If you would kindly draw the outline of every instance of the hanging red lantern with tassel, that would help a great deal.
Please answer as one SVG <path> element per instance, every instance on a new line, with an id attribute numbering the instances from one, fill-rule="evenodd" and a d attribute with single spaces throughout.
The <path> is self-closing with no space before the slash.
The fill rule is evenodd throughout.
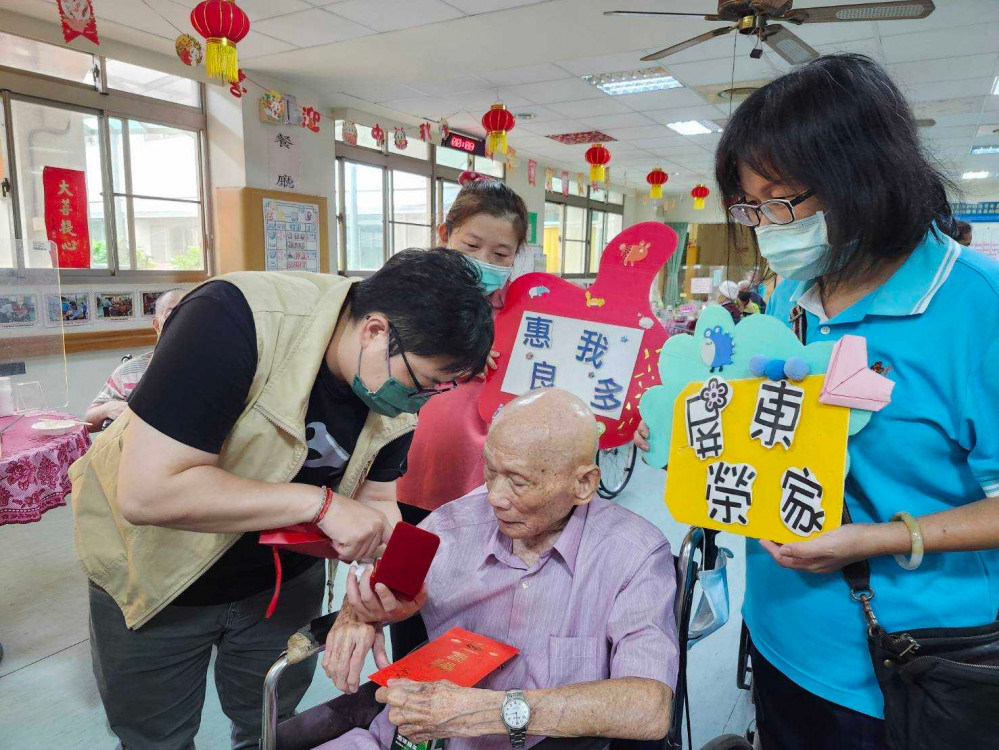
<path id="1" fill-rule="evenodd" d="M 245 12 L 236 5 L 235 0 L 203 0 L 191 11 L 191 22 L 194 28 L 207 42 L 205 65 L 208 76 L 230 84 L 237 84 L 239 80 L 239 67 L 236 46 L 250 31 L 250 22 Z"/>
<path id="2" fill-rule="evenodd" d="M 668 176 L 666 172 L 659 167 L 655 167 L 645 178 L 650 185 L 650 193 L 649 197 L 653 199 L 662 199 L 663 191 L 662 185 L 668 181 Z"/>
<path id="3" fill-rule="evenodd" d="M 690 194 L 694 201 L 694 210 L 702 210 L 705 206 L 705 199 L 710 193 L 709 189 L 701 183 L 692 189 Z"/>
<path id="4" fill-rule="evenodd" d="M 516 119 L 513 114 L 509 112 L 504 104 L 496 103 L 491 106 L 490 110 L 483 115 L 481 123 L 486 131 L 487 139 L 486 151 L 490 154 L 507 154 L 507 133 L 515 127 Z"/>
<path id="5" fill-rule="evenodd" d="M 585 153 L 585 159 L 590 166 L 590 182 L 595 183 L 604 181 L 606 173 L 605 165 L 609 163 L 611 159 L 611 152 L 601 144 L 594 144 Z"/>

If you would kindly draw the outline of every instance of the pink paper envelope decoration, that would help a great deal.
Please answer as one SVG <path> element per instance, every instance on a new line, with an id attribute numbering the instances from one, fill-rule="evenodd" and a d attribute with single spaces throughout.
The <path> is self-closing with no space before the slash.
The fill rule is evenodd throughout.
<path id="1" fill-rule="evenodd" d="M 882 410 L 889 402 L 895 383 L 868 368 L 866 339 L 860 336 L 846 335 L 835 344 L 825 376 L 824 385 L 819 397 L 820 403 L 874 412 Z"/>

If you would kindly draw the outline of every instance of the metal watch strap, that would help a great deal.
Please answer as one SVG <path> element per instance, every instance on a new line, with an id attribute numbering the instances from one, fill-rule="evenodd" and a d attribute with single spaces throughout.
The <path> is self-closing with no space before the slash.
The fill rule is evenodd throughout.
<path id="1" fill-rule="evenodd" d="M 521 748 L 525 747 L 527 735 L 527 727 L 516 729 L 507 726 L 507 730 L 512 748 Z M 518 699 L 526 702 L 526 696 L 522 690 L 515 689 L 506 691 L 506 699 Z"/>

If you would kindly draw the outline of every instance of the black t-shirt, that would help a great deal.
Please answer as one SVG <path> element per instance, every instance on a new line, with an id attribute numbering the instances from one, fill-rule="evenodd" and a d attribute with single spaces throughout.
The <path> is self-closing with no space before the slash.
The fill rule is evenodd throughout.
<path id="1" fill-rule="evenodd" d="M 229 282 L 217 281 L 206 284 L 184 298 L 170 316 L 149 366 L 130 398 L 129 406 L 140 418 L 160 432 L 191 447 L 217 454 L 243 409 L 257 366 L 256 332 L 251 311 L 241 292 Z M 306 419 L 306 433 L 309 449 L 305 464 L 293 481 L 336 489 L 367 417 L 368 408 L 322 364 L 310 395 Z M 257 533 L 246 533 L 222 557 L 173 602 L 179 605 L 208 605 L 237 601 L 274 586 L 275 574 L 271 548 L 259 544 Z M 366 477 L 372 481 L 391 482 L 404 474 L 406 457 L 412 437 L 411 433 L 388 444 L 379 453 Z M 282 551 L 283 580 L 288 580 L 319 562 L 317 558 Z"/>

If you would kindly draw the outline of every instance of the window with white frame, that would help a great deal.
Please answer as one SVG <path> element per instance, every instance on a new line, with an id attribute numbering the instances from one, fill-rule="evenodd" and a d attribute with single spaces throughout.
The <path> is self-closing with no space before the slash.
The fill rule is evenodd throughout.
<path id="1" fill-rule="evenodd" d="M 548 272 L 573 277 L 593 277 L 599 269 L 600 258 L 607 243 L 623 230 L 623 195 L 615 191 L 581 186 L 573 178 L 570 183 L 570 196 L 561 194 L 561 181 L 557 182 L 546 195 L 543 238 L 543 247 L 547 259 L 546 268 Z M 582 190 L 583 196 L 573 194 Z"/>
<path id="2" fill-rule="evenodd" d="M 391 255 L 411 247 L 427 248 L 438 243 L 436 228 L 444 219 L 460 188 L 457 181 L 462 171 L 473 169 L 503 179 L 504 164 L 409 137 L 406 149 L 395 147 L 392 128 L 384 127 L 388 135 L 385 145 L 378 147 L 371 135 L 369 126 L 356 124 L 357 142 L 351 145 L 343 141 L 344 120 L 336 120 L 334 133 L 338 144 L 334 178 L 341 257 L 339 266 L 349 273 L 368 273 L 377 270 Z"/>
<path id="3" fill-rule="evenodd" d="M 139 274 L 162 280 L 193 280 L 207 275 L 207 224 L 203 162 L 205 119 L 201 106 L 202 84 L 173 75 L 48 44 L 0 33 L 0 250 L 0 268 L 26 274 L 58 265 L 59 259 L 50 249 L 51 215 L 46 222 L 45 168 L 68 169 L 86 195 L 76 197 L 85 212 L 89 247 L 84 247 L 83 267 L 61 269 L 65 279 L 87 274 L 132 280 Z"/>

